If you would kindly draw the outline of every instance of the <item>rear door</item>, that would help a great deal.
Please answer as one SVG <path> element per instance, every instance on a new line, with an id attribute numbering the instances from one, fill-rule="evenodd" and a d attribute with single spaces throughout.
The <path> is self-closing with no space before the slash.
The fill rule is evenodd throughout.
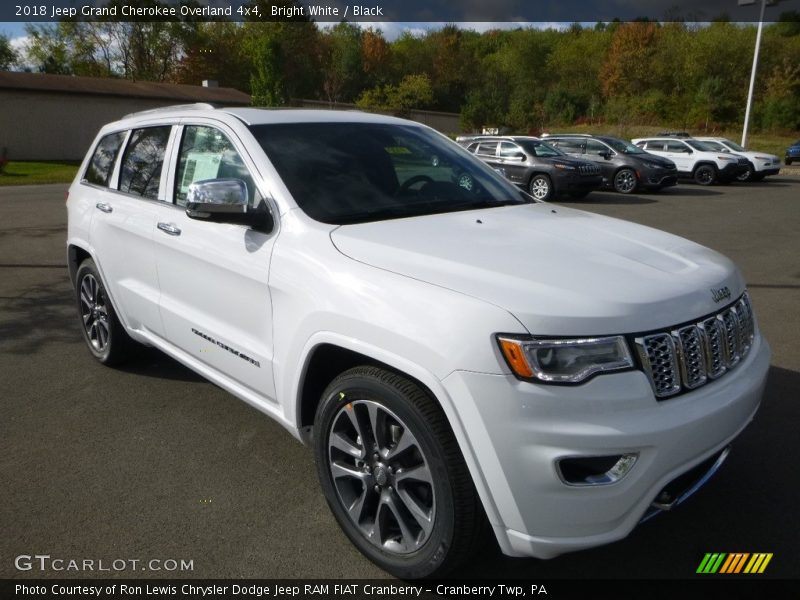
<path id="1" fill-rule="evenodd" d="M 664 155 L 676 164 L 678 171 L 686 173 L 692 172 L 694 163 L 695 162 L 692 151 L 686 143 L 676 140 L 670 140 L 665 143 L 665 151 Z"/>
<path id="2" fill-rule="evenodd" d="M 90 242 L 94 249 L 101 275 L 124 322 L 130 328 L 160 334 L 163 330 L 158 306 L 159 288 L 152 243 L 153 233 L 159 206 L 164 200 L 166 191 L 163 170 L 164 157 L 172 131 L 171 125 L 154 125 L 134 129 L 126 134 L 126 140 L 120 161 L 111 178 L 109 188 L 96 196 L 90 234 Z M 87 170 L 87 182 L 92 174 Z"/>
<path id="3" fill-rule="evenodd" d="M 190 184 L 200 180 L 230 178 L 242 180 L 247 187 L 250 203 L 256 205 L 265 200 L 254 166 L 242 143 L 233 131 L 217 121 L 200 119 L 183 122 L 177 134 L 169 181 L 171 204 L 159 206 L 154 241 L 161 290 L 160 305 L 166 340 L 190 356 L 271 401 L 275 398 L 272 364 L 272 306 L 268 281 L 270 260 L 276 233 L 256 231 L 244 225 L 211 222 L 189 218 L 185 212 L 187 190 Z"/>

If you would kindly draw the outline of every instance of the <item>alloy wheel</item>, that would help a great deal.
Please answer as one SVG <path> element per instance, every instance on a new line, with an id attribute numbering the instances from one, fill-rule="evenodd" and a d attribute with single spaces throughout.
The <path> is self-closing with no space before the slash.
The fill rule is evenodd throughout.
<path id="1" fill-rule="evenodd" d="M 110 337 L 109 333 L 108 310 L 104 290 L 93 274 L 87 273 L 82 279 L 80 285 L 80 306 L 83 325 L 89 341 L 97 352 L 104 352 Z"/>

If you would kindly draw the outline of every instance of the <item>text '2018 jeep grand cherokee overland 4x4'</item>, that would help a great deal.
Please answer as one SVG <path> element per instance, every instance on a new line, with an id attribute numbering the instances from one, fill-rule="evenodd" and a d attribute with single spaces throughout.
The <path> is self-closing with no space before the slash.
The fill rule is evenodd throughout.
<path id="1" fill-rule="evenodd" d="M 741 275 L 729 260 L 692 242 L 650 228 L 535 201 L 463 149 L 427 127 L 404 120 L 354 112 L 230 109 L 194 106 L 138 113 L 102 128 L 68 193 L 68 257 L 83 334 L 92 354 L 104 364 L 118 363 L 134 341 L 152 345 L 276 419 L 299 439 L 313 444 L 322 490 L 341 529 L 366 556 L 395 575 L 408 578 L 440 575 L 469 557 L 491 529 L 506 555 L 546 557 L 622 539 L 649 513 L 678 503 L 723 462 L 729 444 L 752 418 L 759 404 L 771 354 L 757 327 Z"/>

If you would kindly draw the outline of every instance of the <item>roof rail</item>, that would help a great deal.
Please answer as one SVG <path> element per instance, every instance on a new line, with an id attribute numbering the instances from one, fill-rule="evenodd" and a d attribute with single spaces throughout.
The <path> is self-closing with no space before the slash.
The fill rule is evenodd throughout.
<path id="1" fill-rule="evenodd" d="M 694 137 L 687 132 L 683 131 L 662 131 L 657 134 L 658 136 L 663 137 L 689 138 Z"/>
<path id="2" fill-rule="evenodd" d="M 184 104 L 165 106 L 126 114 L 123 118 L 125 119 L 140 115 L 155 114 L 163 112 L 167 112 L 177 110 L 213 110 L 218 106 L 208 103 L 197 102 L 199 103 Z"/>
<path id="3" fill-rule="evenodd" d="M 549 137 L 580 137 L 585 138 L 596 137 L 592 134 L 580 133 L 543 133 L 540 137 L 544 138 Z"/>

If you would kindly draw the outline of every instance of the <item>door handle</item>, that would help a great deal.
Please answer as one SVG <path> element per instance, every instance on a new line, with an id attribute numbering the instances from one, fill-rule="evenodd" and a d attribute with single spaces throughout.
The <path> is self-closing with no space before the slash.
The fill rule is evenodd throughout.
<path id="1" fill-rule="evenodd" d="M 96 208 L 105 213 L 110 213 L 113 211 L 113 207 L 107 203 L 103 202 L 99 202 L 96 204 Z"/>
<path id="2" fill-rule="evenodd" d="M 175 224 L 169 223 L 159 222 L 157 225 L 158 229 L 170 235 L 175 236 L 179 236 L 181 233 L 181 229 L 174 225 Z"/>

